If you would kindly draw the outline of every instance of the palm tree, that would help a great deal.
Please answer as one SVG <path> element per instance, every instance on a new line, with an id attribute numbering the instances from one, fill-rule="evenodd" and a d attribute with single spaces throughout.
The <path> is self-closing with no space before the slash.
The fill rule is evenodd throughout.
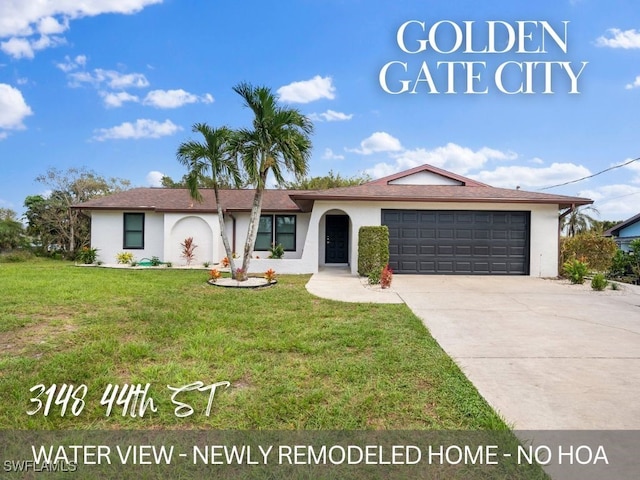
<path id="1" fill-rule="evenodd" d="M 567 236 L 572 237 L 579 233 L 583 233 L 588 231 L 590 227 L 596 220 L 584 212 L 589 211 L 599 215 L 599 211 L 593 206 L 584 206 L 582 207 L 574 208 L 569 215 L 562 218 L 561 227 L 562 232 L 566 230 Z"/>
<path id="2" fill-rule="evenodd" d="M 226 254 L 229 260 L 232 277 L 235 278 L 235 271 L 232 250 L 226 233 L 223 209 L 219 197 L 219 188 L 221 184 L 226 185 L 231 184 L 237 186 L 241 181 L 236 161 L 230 152 L 230 140 L 233 134 L 227 127 L 213 128 L 204 123 L 198 123 L 193 126 L 192 131 L 201 134 L 204 138 L 204 143 L 191 140 L 180 144 L 177 151 L 177 157 L 181 164 L 187 167 L 186 184 L 192 198 L 197 201 L 202 202 L 202 196 L 198 188 L 205 180 L 213 186 L 221 234 Z"/>
<path id="3" fill-rule="evenodd" d="M 272 90 L 264 86 L 255 87 L 243 82 L 232 88 L 243 98 L 246 107 L 250 108 L 254 115 L 252 129 L 239 129 L 233 137 L 234 150 L 241 160 L 245 171 L 250 181 L 255 187 L 255 192 L 243 257 L 241 279 L 246 279 L 250 261 L 256 239 L 261 211 L 263 194 L 269 172 L 272 172 L 277 183 L 284 183 L 283 173 L 287 171 L 293 173 L 296 178 L 302 178 L 307 174 L 309 157 L 311 152 L 311 142 L 309 136 L 313 131 L 313 123 L 297 109 L 280 106 Z"/>

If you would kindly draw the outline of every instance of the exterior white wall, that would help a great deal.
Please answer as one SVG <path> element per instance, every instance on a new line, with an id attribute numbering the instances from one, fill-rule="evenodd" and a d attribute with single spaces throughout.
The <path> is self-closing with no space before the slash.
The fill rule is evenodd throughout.
<path id="1" fill-rule="evenodd" d="M 530 275 L 538 277 L 555 277 L 558 273 L 558 205 L 506 204 L 482 203 L 459 203 L 449 202 L 421 204 L 409 202 L 340 202 L 316 201 L 314 207 L 307 239 L 315 238 L 315 249 L 306 247 L 302 258 L 314 263 L 307 256 L 317 251 L 316 265 L 323 263 L 324 255 L 320 256 L 323 246 L 318 247 L 318 242 L 323 238 L 321 218 L 327 213 L 332 213 L 336 210 L 342 211 L 350 217 L 350 247 L 349 251 L 350 267 L 353 274 L 357 274 L 358 242 L 357 234 L 361 226 L 381 225 L 381 209 L 464 210 L 525 211 L 531 211 L 530 232 Z M 312 231 L 315 225 L 315 236 Z"/>
<path id="2" fill-rule="evenodd" d="M 310 213 L 295 213 L 296 217 L 296 251 L 286 251 L 282 259 L 301 259 L 309 227 Z M 250 217 L 250 213 L 246 212 L 232 213 L 236 221 L 236 228 L 235 251 L 240 257 L 243 251 L 247 235 Z M 225 226 L 232 249 L 234 248 L 232 243 L 233 225 L 231 217 L 227 216 L 225 220 Z M 255 250 L 253 257 L 260 257 L 260 259 L 265 259 L 269 256 L 269 251 Z M 275 213 L 267 211 L 261 213 L 265 215 L 272 214 L 281 215 L 286 214 L 281 212 Z M 223 247 L 221 259 L 225 256 Z"/>
<path id="3" fill-rule="evenodd" d="M 166 213 L 164 227 L 165 246 L 162 261 L 171 262 L 175 265 L 184 265 L 187 261 L 181 256 L 182 250 L 181 244 L 187 237 L 193 237 L 194 242 L 197 246 L 194 251 L 194 259 L 191 265 L 200 265 L 205 262 L 212 263 L 219 260 L 219 247 L 222 243 L 219 232 L 219 222 L 216 214 L 189 215 L 173 213 Z"/>
<path id="4" fill-rule="evenodd" d="M 145 212 L 144 249 L 123 249 L 124 233 L 124 226 L 123 211 L 91 211 L 91 246 L 98 249 L 97 260 L 107 263 L 116 263 L 116 254 L 125 251 L 133 253 L 136 262 L 144 258 L 150 258 L 156 256 L 162 259 L 164 252 L 164 242 L 163 215 L 155 212 Z M 136 211 L 126 211 L 131 214 Z"/>
<path id="5" fill-rule="evenodd" d="M 286 252 L 282 260 L 267 259 L 268 252 L 256 251 L 250 265 L 250 273 L 267 271 L 271 267 L 278 273 L 315 273 L 324 262 L 325 214 L 347 214 L 350 220 L 349 243 L 349 262 L 352 273 L 357 275 L 358 241 L 358 232 L 361 226 L 381 225 L 381 209 L 466 210 L 530 211 L 530 275 L 538 277 L 554 277 L 558 275 L 558 205 L 503 204 L 485 203 L 414 203 L 410 202 L 316 201 L 312 213 L 298 213 L 296 223 L 296 252 Z M 193 236 L 198 247 L 196 263 L 218 263 L 225 255 L 216 214 L 188 215 L 177 213 L 163 213 L 145 212 L 145 248 L 141 250 L 130 250 L 137 260 L 158 256 L 163 261 L 171 261 L 178 266 L 186 262 L 180 257 L 181 249 L 180 244 L 187 236 Z M 91 244 L 98 249 L 98 259 L 108 263 L 115 263 L 115 255 L 123 250 L 123 211 L 92 211 Z M 241 256 L 246 236 L 250 213 L 234 213 L 236 224 L 235 250 Z M 225 225 L 230 243 L 233 242 L 233 219 L 227 216 Z"/>

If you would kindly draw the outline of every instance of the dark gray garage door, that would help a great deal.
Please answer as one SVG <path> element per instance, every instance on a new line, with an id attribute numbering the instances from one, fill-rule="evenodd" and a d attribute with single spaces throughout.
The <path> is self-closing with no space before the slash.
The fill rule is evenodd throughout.
<path id="1" fill-rule="evenodd" d="M 382 210 L 382 224 L 388 226 L 390 235 L 390 267 L 398 273 L 449 274 L 491 274 L 524 275 L 529 274 L 529 250 L 530 212 L 410 210 Z"/>

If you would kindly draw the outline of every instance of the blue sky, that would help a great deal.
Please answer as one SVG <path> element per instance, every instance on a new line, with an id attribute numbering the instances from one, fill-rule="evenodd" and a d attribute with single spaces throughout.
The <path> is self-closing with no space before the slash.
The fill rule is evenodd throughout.
<path id="1" fill-rule="evenodd" d="M 162 173 L 177 179 L 185 173 L 174 155 L 179 143 L 193 137 L 190 126 L 198 122 L 235 127 L 248 126 L 251 116 L 231 87 L 242 81 L 272 87 L 284 102 L 316 120 L 310 174 L 323 175 L 332 170 L 348 177 L 365 172 L 375 177 L 427 163 L 500 187 L 536 190 L 589 176 L 640 157 L 640 8 L 635 0 L 454 1 L 450 0 L 281 0 L 277 2 L 194 0 L 96 0 L 79 3 L 74 0 L 3 0 L 0 6 L 0 206 L 22 212 L 24 197 L 46 191 L 34 178 L 49 168 L 87 167 L 104 176 L 129 179 L 134 186 L 156 185 Z M 622 220 L 640 212 L 640 160 L 583 181 L 543 191 L 593 198 L 601 219 Z M 494 29 L 494 54 L 488 37 Z M 577 77 L 572 84 L 568 69 Z"/>

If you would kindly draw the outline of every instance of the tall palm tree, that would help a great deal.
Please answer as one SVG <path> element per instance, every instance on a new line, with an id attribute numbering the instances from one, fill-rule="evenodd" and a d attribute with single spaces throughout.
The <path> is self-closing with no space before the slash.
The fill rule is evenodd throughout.
<path id="1" fill-rule="evenodd" d="M 579 233 L 583 233 L 589 231 L 590 227 L 596 220 L 585 212 L 590 211 L 598 215 L 599 215 L 599 211 L 594 206 L 584 206 L 580 207 L 574 208 L 569 215 L 563 217 L 561 225 L 561 230 L 566 232 L 568 236 L 572 237 Z"/>
<path id="2" fill-rule="evenodd" d="M 287 171 L 294 174 L 296 178 L 303 178 L 307 173 L 311 147 L 310 135 L 313 131 L 313 123 L 297 109 L 280 106 L 275 95 L 270 88 L 262 86 L 255 87 L 243 82 L 232 88 L 243 98 L 245 106 L 251 109 L 254 115 L 251 129 L 239 129 L 232 139 L 233 149 L 240 158 L 250 181 L 255 187 L 255 192 L 244 251 L 241 277 L 246 278 L 257 235 L 263 196 L 269 172 L 273 174 L 277 183 L 284 183 L 283 173 Z"/>
<path id="3" fill-rule="evenodd" d="M 219 195 L 220 184 L 226 185 L 231 184 L 237 186 L 241 181 L 240 175 L 235 158 L 230 151 L 230 140 L 233 134 L 227 127 L 213 128 L 204 123 L 196 123 L 192 129 L 193 133 L 201 133 L 204 139 L 203 143 L 192 140 L 184 142 L 178 147 L 177 157 L 181 164 L 187 167 L 186 184 L 192 198 L 197 201 L 202 202 L 202 196 L 199 190 L 199 185 L 203 183 L 203 179 L 209 177 L 209 183 L 213 186 L 221 234 L 226 254 L 229 260 L 232 277 L 235 278 L 235 271 L 232 250 L 225 229 L 224 213 Z"/>

